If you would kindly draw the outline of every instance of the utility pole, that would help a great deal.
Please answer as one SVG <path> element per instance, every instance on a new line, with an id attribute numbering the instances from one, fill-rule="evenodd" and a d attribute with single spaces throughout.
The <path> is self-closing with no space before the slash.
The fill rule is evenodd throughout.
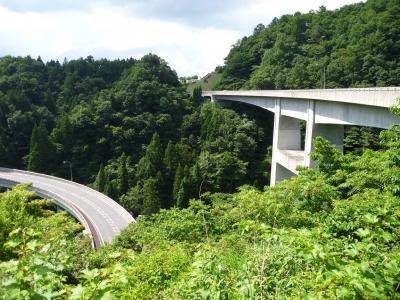
<path id="1" fill-rule="evenodd" d="M 70 181 L 73 181 L 72 166 L 72 162 L 68 161 L 63 161 L 63 164 L 69 164 L 70 174 Z"/>
<path id="2" fill-rule="evenodd" d="M 307 39 L 307 42 L 312 43 L 321 44 L 321 43 L 325 37 L 326 36 L 321 36 L 321 37 L 317 39 L 311 38 Z M 323 89 L 326 89 L 326 69 L 325 64 L 322 64 L 323 70 Z M 306 23 L 306 27 L 310 26 L 308 25 L 310 24 Z M 319 64 L 315 65 L 318 66 L 322 66 Z"/>
<path id="3" fill-rule="evenodd" d="M 315 66 L 320 67 L 321 65 L 323 69 L 322 70 L 322 81 L 323 89 L 326 89 L 326 68 L 324 64 L 320 65 L 322 64 L 318 64 Z"/>

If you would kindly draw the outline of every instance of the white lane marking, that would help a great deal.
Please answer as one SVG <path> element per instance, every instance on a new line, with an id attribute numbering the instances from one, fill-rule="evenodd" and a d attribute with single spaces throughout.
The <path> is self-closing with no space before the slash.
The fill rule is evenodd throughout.
<path id="1" fill-rule="evenodd" d="M 36 183 L 39 188 L 39 184 L 42 185 L 50 187 L 50 189 L 55 188 L 60 191 L 64 192 L 66 195 L 70 196 L 70 195 L 74 197 L 75 199 L 83 201 L 90 206 L 103 217 L 110 226 L 115 233 L 118 233 L 118 228 L 110 217 L 110 216 L 97 206 L 91 201 L 90 200 L 79 195 L 71 191 L 67 191 L 66 189 L 59 186 L 58 188 L 56 185 L 49 184 L 51 183 L 39 182 L 41 183 Z M 83 208 L 79 206 L 79 203 L 76 203 L 71 200 L 67 200 L 69 201 L 75 205 L 77 205 L 81 210 L 85 212 Z"/>
<path id="2" fill-rule="evenodd" d="M 92 202 L 90 199 L 84 198 L 71 191 L 64 188 L 59 184 L 51 184 L 44 181 L 38 181 L 38 179 L 31 175 L 31 176 L 24 174 L 15 174 L 16 178 L 12 176 L 6 176 L 17 181 L 21 182 L 25 181 L 26 183 L 31 182 L 40 189 L 40 185 L 50 187 L 50 189 L 46 189 L 50 191 L 50 192 L 55 189 L 59 191 L 63 192 L 68 196 L 60 196 L 66 201 L 78 206 L 80 209 L 86 213 L 85 209 L 79 206 L 79 203 L 75 203 L 74 201 L 68 199 L 69 194 L 70 195 L 77 199 L 85 203 L 95 210 L 97 213 L 101 215 L 111 228 L 114 233 L 116 234 L 120 233 L 118 228 L 108 214 L 107 214 Z M 93 222 L 94 226 L 98 228 L 95 222 Z M 101 231 L 99 229 L 99 235 L 101 235 Z M 24 178 L 24 180 L 20 179 Z"/>
<path id="3" fill-rule="evenodd" d="M 74 217 L 80 218 L 83 223 L 84 227 L 90 232 L 91 232 L 89 225 L 85 218 L 86 217 L 91 223 L 95 229 L 100 240 L 101 244 L 104 244 L 104 240 L 102 236 L 101 237 L 101 232 L 97 226 L 97 225 L 90 216 L 86 214 L 84 217 L 77 207 L 70 201 L 64 199 L 64 196 L 52 191 L 45 190 L 37 186 L 33 186 L 38 190 L 38 193 L 42 194 L 46 197 L 52 198 L 55 196 L 59 199 L 54 199 L 60 206 L 67 210 L 70 210 L 69 214 L 76 214 L 76 216 Z M 16 181 L 9 178 L 6 179 L 2 178 L 5 180 L 10 180 L 18 184 L 19 183 L 27 183 L 20 180 Z M 93 234 L 91 234 L 92 236 L 92 240 L 93 238 Z M 48 193 L 48 195 L 43 194 Z"/>
<path id="4" fill-rule="evenodd" d="M 101 193 L 86 186 L 74 182 L 48 175 L 26 171 L 23 171 L 15 169 L 10 169 L 17 177 L 21 178 L 26 178 L 27 181 L 32 182 L 32 178 L 41 182 L 39 178 L 44 178 L 48 181 L 55 181 L 55 185 L 62 186 L 63 185 L 69 185 L 72 187 L 76 187 L 80 189 L 80 193 L 88 195 L 89 197 L 93 197 L 97 200 L 100 199 L 102 203 L 114 210 L 114 213 L 119 215 L 127 224 L 121 224 L 121 230 L 127 226 L 130 222 L 135 221 L 133 217 L 121 206 L 115 202 L 115 201 Z M 99 195 L 98 197 L 94 195 L 93 194 Z M 63 183 L 60 185 L 59 182 Z M 1 174 L 1 167 L 0 172 Z"/>
<path id="5" fill-rule="evenodd" d="M 113 206 L 115 210 L 115 213 L 119 214 L 125 221 L 127 224 L 124 224 L 124 227 L 131 222 L 135 222 L 135 219 L 121 206 L 112 199 L 105 195 L 99 192 L 84 185 L 71 181 L 61 178 L 44 174 L 27 171 L 23 170 L 14 169 L 0 168 L 0 172 L 8 172 L 12 171 L 14 173 L 19 175 L 23 175 L 37 178 L 43 177 L 41 178 L 51 179 L 57 182 L 62 182 L 72 186 L 74 185 L 80 188 L 83 192 L 87 192 L 91 194 L 96 194 L 100 196 L 95 198 L 102 199 L 102 202 L 110 206 Z"/>

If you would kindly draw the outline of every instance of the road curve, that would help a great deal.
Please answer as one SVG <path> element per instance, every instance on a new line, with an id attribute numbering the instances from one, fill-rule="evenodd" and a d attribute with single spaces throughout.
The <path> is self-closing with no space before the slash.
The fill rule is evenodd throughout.
<path id="1" fill-rule="evenodd" d="M 0 168 L 0 186 L 7 187 L 22 183 L 32 183 L 31 189 L 41 197 L 54 199 L 55 203 L 66 210 L 78 220 L 92 236 L 93 245 L 97 248 L 112 240 L 123 229 L 130 223 L 135 221 L 133 217 L 122 207 L 112 199 L 99 192 L 88 187 L 74 182 L 47 175 L 14 169 Z"/>

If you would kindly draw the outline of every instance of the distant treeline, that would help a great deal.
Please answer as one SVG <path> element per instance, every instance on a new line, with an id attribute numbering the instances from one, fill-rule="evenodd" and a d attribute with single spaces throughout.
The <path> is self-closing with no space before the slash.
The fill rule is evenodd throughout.
<path id="1" fill-rule="evenodd" d="M 200 88 L 195 89 L 193 96 L 187 94 L 176 73 L 162 59 L 150 53 L 140 60 L 95 60 L 91 57 L 60 63 L 56 61 L 47 62 L 29 57 L 4 57 L 0 59 L 0 165 L 31 170 L 69 178 L 71 163 L 74 180 L 89 184 L 120 202 L 134 214 L 149 213 L 173 206 L 186 207 L 190 198 L 209 191 L 233 192 L 238 186 L 248 183 L 261 187 L 268 183 L 268 161 L 264 162 L 270 142 L 269 133 L 271 119 L 259 117 L 267 113 L 247 111 L 251 118 L 226 109 L 221 109 L 210 103 L 203 104 Z"/>
<path id="2" fill-rule="evenodd" d="M 326 88 L 344 87 L 398 86 L 400 82 L 400 0 L 370 0 L 363 3 L 348 5 L 336 10 L 331 11 L 322 6 L 317 10 L 305 14 L 297 13 L 276 18 L 267 26 L 260 24 L 255 28 L 253 34 L 240 40 L 235 44 L 226 58 L 221 80 L 216 89 L 284 89 L 317 88 L 323 87 L 323 74 L 325 69 Z"/>

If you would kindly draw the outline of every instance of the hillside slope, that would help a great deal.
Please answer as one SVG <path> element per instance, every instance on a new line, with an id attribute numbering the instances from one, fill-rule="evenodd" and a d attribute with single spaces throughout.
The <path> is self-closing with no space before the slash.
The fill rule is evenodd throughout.
<path id="1" fill-rule="evenodd" d="M 187 90 L 191 95 L 193 92 L 194 88 L 198 87 L 199 86 L 204 90 L 212 90 L 219 82 L 222 76 L 223 75 L 219 72 L 214 71 L 208 74 L 204 77 L 202 78 L 198 81 L 187 85 Z"/>
<path id="2" fill-rule="evenodd" d="M 326 10 L 323 6 L 317 11 L 304 14 L 285 15 L 279 18 L 275 18 L 268 26 L 258 25 L 251 36 L 242 38 L 231 50 L 227 57 L 221 79 L 216 89 L 285 89 L 318 88 L 323 87 L 323 74 L 325 69 L 327 88 L 342 87 L 395 86 L 400 85 L 400 63 L 399 59 L 400 47 L 400 0 L 368 0 L 367 2 L 349 5 L 333 11 Z"/>

